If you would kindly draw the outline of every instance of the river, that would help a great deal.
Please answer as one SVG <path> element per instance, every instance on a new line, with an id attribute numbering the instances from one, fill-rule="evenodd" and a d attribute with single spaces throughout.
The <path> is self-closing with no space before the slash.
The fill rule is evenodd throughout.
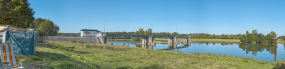
<path id="1" fill-rule="evenodd" d="M 155 44 L 155 46 L 145 46 L 137 45 L 133 42 L 129 40 L 109 40 L 108 39 L 107 44 L 120 45 L 122 45 L 139 48 L 154 49 L 152 50 L 161 49 L 172 51 L 175 51 L 185 53 L 204 53 L 204 54 L 208 52 L 211 53 L 233 56 L 243 57 L 248 58 L 253 58 L 259 60 L 270 62 L 274 62 L 274 56 L 275 52 L 274 45 L 270 45 L 256 44 L 245 44 L 227 43 L 191 43 L 187 45 L 182 43 L 177 44 L 177 47 L 176 45 L 160 44 Z M 285 59 L 285 55 L 283 55 L 285 52 L 284 44 L 277 44 L 277 61 L 279 60 L 283 60 Z"/>

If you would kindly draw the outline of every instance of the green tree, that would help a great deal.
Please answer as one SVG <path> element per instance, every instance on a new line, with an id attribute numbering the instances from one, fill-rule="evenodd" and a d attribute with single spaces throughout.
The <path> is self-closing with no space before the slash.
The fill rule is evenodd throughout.
<path id="1" fill-rule="evenodd" d="M 152 35 L 152 29 L 150 28 L 147 30 L 148 34 L 146 35 Z"/>
<path id="2" fill-rule="evenodd" d="M 274 39 L 277 35 L 274 31 L 271 31 L 270 34 L 270 38 L 268 38 L 270 42 L 270 43 L 274 43 L 275 42 Z"/>
<path id="3" fill-rule="evenodd" d="M 251 34 L 247 31 L 246 30 L 246 35 L 247 41 L 245 42 L 251 42 L 252 41 Z"/>
<path id="4" fill-rule="evenodd" d="M 173 36 L 178 36 L 178 33 L 177 32 L 173 32 L 172 35 Z"/>
<path id="5" fill-rule="evenodd" d="M 29 7 L 30 5 L 27 0 L 0 0 L 0 24 L 7 25 L 9 25 L 22 28 L 34 28 L 34 26 L 32 22 L 34 19 L 33 15 L 34 15 L 35 12 L 34 12 L 32 8 Z"/>
<path id="6" fill-rule="evenodd" d="M 46 19 L 38 18 L 34 20 L 33 21 L 34 27 L 37 28 L 38 28 L 40 24 L 44 21 L 46 21 Z"/>
<path id="7" fill-rule="evenodd" d="M 45 20 L 47 21 L 43 21 L 40 25 L 37 30 L 40 36 L 52 36 L 57 34 L 59 30 L 59 27 L 51 21 L 49 20 Z"/>
<path id="8" fill-rule="evenodd" d="M 250 36 L 251 36 L 251 42 L 254 43 L 258 43 L 259 42 L 257 30 L 255 30 L 257 29 L 253 30 Z"/>
<path id="9" fill-rule="evenodd" d="M 144 31 L 143 28 L 139 28 L 139 31 L 137 31 L 137 35 L 144 35 Z"/>
<path id="10" fill-rule="evenodd" d="M 265 36 L 261 33 L 258 34 L 259 43 L 263 43 L 264 41 Z"/>
<path id="11" fill-rule="evenodd" d="M 240 37 L 239 38 L 241 42 L 247 42 L 246 34 L 245 36 L 244 34 Z"/>

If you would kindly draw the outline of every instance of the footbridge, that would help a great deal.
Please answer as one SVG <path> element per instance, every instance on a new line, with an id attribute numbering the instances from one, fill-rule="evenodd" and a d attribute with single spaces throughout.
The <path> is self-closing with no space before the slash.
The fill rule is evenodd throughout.
<path id="1" fill-rule="evenodd" d="M 103 37 L 141 37 L 142 39 L 142 44 L 153 44 L 154 37 L 155 38 L 168 38 L 168 43 L 172 45 L 175 44 L 177 44 L 178 43 L 177 38 L 184 38 L 183 41 L 184 44 L 185 42 L 188 43 L 191 41 L 191 36 L 168 36 L 154 35 L 129 35 L 115 34 L 105 34 L 107 35 L 103 35 Z"/>

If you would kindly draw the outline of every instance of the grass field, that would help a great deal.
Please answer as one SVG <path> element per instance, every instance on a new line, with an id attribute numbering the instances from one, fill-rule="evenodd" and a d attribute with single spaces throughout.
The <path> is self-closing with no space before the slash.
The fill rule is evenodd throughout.
<path id="1" fill-rule="evenodd" d="M 39 68 L 44 69 L 92 69 L 96 68 L 103 69 L 107 69 L 105 68 L 111 69 L 115 68 L 122 69 L 127 68 L 138 69 L 158 69 L 162 69 L 160 68 L 167 69 L 206 69 L 206 68 L 211 69 L 213 68 L 216 69 L 268 69 L 284 65 L 282 63 L 266 62 L 258 60 L 247 58 L 214 54 L 209 53 L 205 54 L 196 53 L 188 54 L 172 51 L 160 50 L 156 50 L 137 48 L 130 47 L 124 46 L 109 45 L 105 44 L 82 44 L 66 42 L 46 42 L 42 43 L 38 42 L 38 46 L 36 48 L 36 54 L 32 56 L 17 56 L 16 59 L 26 59 L 24 66 L 28 69 L 34 68 L 39 69 Z"/>

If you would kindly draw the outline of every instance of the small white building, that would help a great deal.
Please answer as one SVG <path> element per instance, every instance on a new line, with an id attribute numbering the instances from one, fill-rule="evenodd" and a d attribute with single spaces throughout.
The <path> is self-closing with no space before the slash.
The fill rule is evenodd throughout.
<path id="1" fill-rule="evenodd" d="M 81 31 L 81 37 L 100 37 L 101 36 L 101 32 L 97 30 L 89 29 L 83 29 L 79 30 Z"/>

